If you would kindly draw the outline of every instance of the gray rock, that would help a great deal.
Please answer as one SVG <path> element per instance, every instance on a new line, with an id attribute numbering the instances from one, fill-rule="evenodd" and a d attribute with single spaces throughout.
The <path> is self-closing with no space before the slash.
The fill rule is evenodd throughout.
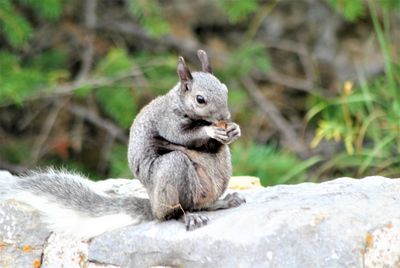
<path id="1" fill-rule="evenodd" d="M 41 257 L 45 244 L 46 238 L 51 234 L 41 223 L 39 214 L 30 206 L 16 202 L 11 201 L 0 201 L 0 263 L 0 267 L 4 268 L 27 267 L 37 267 L 41 262 Z M 0 180 L 4 181 L 14 179 L 12 175 L 9 172 L 0 170 Z M 0 200 L 1 200 L 1 191 L 0 193 Z"/>
<path id="2" fill-rule="evenodd" d="M 5 202 L 0 202 L 0 267 L 4 268 L 27 267 L 39 267 L 34 265 L 40 265 L 41 257 L 45 244 L 46 238 L 51 234 L 42 224 L 40 220 L 39 214 L 30 207 L 26 205 L 10 201 Z"/>
<path id="3" fill-rule="evenodd" d="M 39 215 L 28 206 L 11 201 L 0 201 L 0 267 L 32 267 L 42 260 L 43 267 L 148 267 L 155 266 L 206 267 L 394 267 L 399 265 L 400 253 L 400 180 L 380 177 L 370 177 L 360 180 L 343 178 L 319 184 L 311 183 L 246 190 L 240 192 L 247 198 L 247 203 L 237 208 L 212 212 L 201 212 L 210 218 L 210 223 L 206 226 L 188 233 L 182 223 L 177 221 L 159 222 L 154 221 L 136 226 L 132 226 L 106 233 L 87 243 L 54 234 L 47 240 L 49 233 L 41 223 Z M 144 194 L 137 182 L 118 180 L 115 185 L 110 181 L 98 184 L 99 188 L 110 194 Z M 133 190 L 126 192 L 126 187 Z"/>
<path id="4" fill-rule="evenodd" d="M 146 267 L 159 265 L 191 267 L 362 267 L 367 257 L 367 263 L 378 263 L 380 267 L 392 264 L 400 257 L 400 251 L 396 245 L 391 260 L 382 259 L 383 250 L 391 248 L 390 236 L 379 235 L 381 241 L 378 250 L 370 249 L 369 234 L 380 226 L 391 226 L 395 224 L 399 228 L 397 220 L 400 216 L 400 180 L 377 177 L 371 177 L 360 180 L 345 178 L 319 184 L 310 183 L 288 186 L 276 186 L 260 190 L 243 192 L 248 201 L 246 205 L 233 209 L 204 213 L 211 218 L 210 225 L 188 233 L 180 222 L 172 221 L 162 223 L 152 222 L 107 233 L 94 239 L 89 247 L 89 260 L 124 267 Z"/>
<path id="5" fill-rule="evenodd" d="M 54 233 L 47 239 L 47 244 L 44 250 L 43 255 L 43 260 L 41 268 L 51 268 L 55 267 L 64 268 L 74 268 L 87 267 L 87 255 L 88 247 L 87 242 L 78 240 L 76 238 L 64 236 Z"/>
<path id="6" fill-rule="evenodd" d="M 139 180 L 133 179 L 133 180 L 118 178 L 120 179 L 108 179 L 96 182 L 96 188 L 112 196 L 124 195 L 125 196 L 135 196 L 143 198 L 148 198 L 147 192 Z"/>
<path id="7" fill-rule="evenodd" d="M 364 263 L 365 267 L 400 267 L 400 260 L 399 256 L 400 248 L 400 219 L 396 219 L 386 224 L 384 224 L 371 231 L 366 234 L 365 239 Z"/>

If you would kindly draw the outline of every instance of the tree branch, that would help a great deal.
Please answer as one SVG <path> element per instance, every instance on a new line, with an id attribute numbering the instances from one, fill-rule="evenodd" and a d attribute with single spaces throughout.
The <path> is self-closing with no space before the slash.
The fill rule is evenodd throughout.
<path id="1" fill-rule="evenodd" d="M 110 121 L 102 118 L 96 114 L 92 111 L 82 106 L 74 104 L 70 104 L 67 108 L 73 114 L 79 117 L 83 118 L 89 122 L 95 125 L 99 128 L 103 129 L 108 132 L 111 136 L 116 138 L 118 140 L 126 144 L 128 142 L 128 138 L 124 131 L 117 125 Z"/>
<path id="2" fill-rule="evenodd" d="M 281 116 L 279 111 L 272 102 L 271 102 L 261 93 L 256 84 L 251 77 L 247 76 L 241 76 L 240 80 L 243 84 L 247 90 L 250 96 L 267 118 L 270 119 L 277 129 L 282 135 L 285 141 L 291 149 L 301 157 L 305 158 L 309 155 L 309 151 L 302 141 L 297 135 L 295 130 L 285 118 Z"/>
<path id="3" fill-rule="evenodd" d="M 156 49 L 161 49 L 162 47 L 177 50 L 183 56 L 191 61 L 196 62 L 197 60 L 194 52 L 201 48 L 207 51 L 211 58 L 217 58 L 226 63 L 229 55 L 225 53 L 218 52 L 212 49 L 192 40 L 179 39 L 171 35 L 165 35 L 159 39 L 155 39 L 151 37 L 140 27 L 131 21 L 117 21 L 109 19 L 108 23 L 105 22 L 97 26 L 100 28 L 135 36 L 142 41 L 151 44 L 152 47 Z M 260 41 L 264 42 L 266 47 L 272 47 L 292 52 L 299 55 L 306 77 L 306 79 L 301 79 L 291 76 L 279 73 L 272 69 L 265 73 L 257 72 L 253 74 L 256 79 L 267 79 L 275 83 L 291 88 L 311 92 L 314 88 L 314 75 L 312 65 L 309 54 L 306 48 L 297 43 L 286 40 L 273 41 L 271 40 L 263 39 Z"/>
<path id="4" fill-rule="evenodd" d="M 30 165 L 34 165 L 37 163 L 41 156 L 45 142 L 46 142 L 55 123 L 57 118 L 60 111 L 65 105 L 69 100 L 69 98 L 65 98 L 65 99 L 56 101 L 56 104 L 49 113 L 44 124 L 43 124 L 41 132 L 37 139 L 36 139 L 32 150 L 30 162 Z"/>
<path id="5" fill-rule="evenodd" d="M 84 80 L 87 76 L 92 66 L 94 55 L 94 44 L 95 36 L 94 29 L 96 25 L 97 20 L 96 11 L 97 4 L 97 0 L 85 0 L 84 12 L 85 18 L 84 24 L 88 32 L 85 42 L 83 51 L 81 56 L 82 60 L 82 65 L 76 79 L 77 82 Z"/>

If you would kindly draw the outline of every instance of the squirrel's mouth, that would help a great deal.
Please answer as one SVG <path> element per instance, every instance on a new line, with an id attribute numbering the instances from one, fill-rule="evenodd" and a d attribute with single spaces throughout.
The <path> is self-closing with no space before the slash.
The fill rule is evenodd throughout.
<path id="1" fill-rule="evenodd" d="M 206 120 L 202 120 L 204 121 L 208 124 L 206 125 L 214 125 L 218 126 L 219 125 L 224 124 L 224 125 L 228 123 L 230 121 L 223 119 L 208 119 Z"/>
<path id="2" fill-rule="evenodd" d="M 195 115 L 195 116 L 187 114 L 185 114 L 185 117 L 190 119 L 193 123 L 194 122 L 199 125 L 203 125 L 208 126 L 213 124 L 218 121 L 219 120 L 217 120 L 210 118 L 206 118 L 198 116 Z"/>
<path id="3" fill-rule="evenodd" d="M 220 120 L 213 118 L 209 118 L 207 119 L 203 119 L 201 120 L 205 122 L 205 125 L 216 125 L 220 122 L 225 120 Z"/>

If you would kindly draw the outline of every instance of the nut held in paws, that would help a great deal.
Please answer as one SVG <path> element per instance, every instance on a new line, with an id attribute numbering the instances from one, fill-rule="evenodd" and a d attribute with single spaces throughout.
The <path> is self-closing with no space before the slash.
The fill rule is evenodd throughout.
<path id="1" fill-rule="evenodd" d="M 220 120 L 216 122 L 215 125 L 216 126 L 220 128 L 227 129 L 227 124 L 224 120 Z"/>

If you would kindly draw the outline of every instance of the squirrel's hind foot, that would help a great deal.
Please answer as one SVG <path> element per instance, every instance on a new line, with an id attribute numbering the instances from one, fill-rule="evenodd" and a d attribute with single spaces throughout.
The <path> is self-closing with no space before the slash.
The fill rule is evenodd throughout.
<path id="1" fill-rule="evenodd" d="M 190 213 L 186 213 L 183 217 L 185 226 L 187 231 L 191 231 L 201 227 L 207 225 L 209 218 L 205 216 L 197 214 Z"/>
<path id="2" fill-rule="evenodd" d="M 225 196 L 223 200 L 224 201 L 226 202 L 226 208 L 230 208 L 237 207 L 246 202 L 245 198 L 241 196 L 241 195 L 236 192 L 232 193 L 230 193 Z"/>

